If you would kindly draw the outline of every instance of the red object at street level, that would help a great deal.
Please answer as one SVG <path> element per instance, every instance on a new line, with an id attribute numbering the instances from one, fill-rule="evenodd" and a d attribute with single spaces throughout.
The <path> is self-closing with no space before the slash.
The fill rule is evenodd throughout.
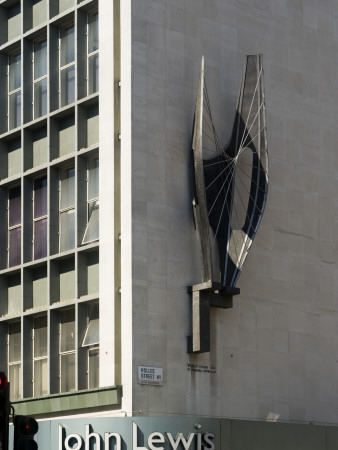
<path id="1" fill-rule="evenodd" d="M 0 390 L 4 390 L 8 384 L 8 380 L 6 374 L 4 372 L 0 372 Z"/>
<path id="2" fill-rule="evenodd" d="M 38 432 L 38 424 L 36 420 L 32 417 L 18 415 L 14 417 L 14 450 L 37 450 L 38 446 L 34 439 L 34 435 Z"/>

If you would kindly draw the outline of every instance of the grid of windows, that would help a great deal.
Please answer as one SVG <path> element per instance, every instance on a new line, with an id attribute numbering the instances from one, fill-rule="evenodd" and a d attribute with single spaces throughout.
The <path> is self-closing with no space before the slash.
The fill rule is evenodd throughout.
<path id="1" fill-rule="evenodd" d="M 97 0 L 82 2 L 71 0 L 54 1 L 48 0 L 28 2 L 23 9 L 24 0 L 8 8 L 8 14 L 0 16 L 0 24 L 8 31 L 1 34 L 0 77 L 4 82 L 0 89 L 4 100 L 0 112 L 7 116 L 7 121 L 0 122 L 0 232 L 6 237 L 0 241 L 0 347 L 7 350 L 0 353 L 0 369 L 8 373 L 11 384 L 11 399 L 36 397 L 79 389 L 99 387 L 99 144 L 98 127 L 99 107 L 98 82 L 99 60 Z"/>
<path id="2" fill-rule="evenodd" d="M 3 111 L 7 116 L 8 120 L 0 124 L 0 133 L 18 128 L 24 124 L 37 119 L 68 105 L 98 92 L 99 88 L 99 16 L 97 10 L 97 0 L 93 0 L 82 7 L 75 10 L 56 22 L 52 20 L 37 32 L 33 27 L 29 28 L 29 21 L 32 17 L 24 21 L 25 28 L 28 28 L 23 39 L 12 43 L 1 42 L 4 35 L 0 35 L 0 46 L 2 43 L 2 55 L 0 55 L 0 79 L 7 77 L 7 106 Z M 33 9 L 32 14 L 40 10 L 40 15 L 37 21 L 42 20 L 44 13 L 43 2 L 37 2 L 36 7 L 40 3 L 40 8 Z M 19 9 L 16 25 L 17 39 L 20 35 L 21 21 Z M 30 37 L 29 29 L 33 30 Z M 24 13 L 30 10 L 28 6 Z M 0 28 L 2 19 L 0 13 Z M 51 14 L 53 9 L 49 8 Z"/>

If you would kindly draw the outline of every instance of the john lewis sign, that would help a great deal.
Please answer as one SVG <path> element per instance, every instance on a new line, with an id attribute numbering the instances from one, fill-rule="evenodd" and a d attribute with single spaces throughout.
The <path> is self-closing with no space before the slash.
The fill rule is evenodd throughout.
<path id="1" fill-rule="evenodd" d="M 222 419 L 209 419 L 178 417 L 162 417 L 100 418 L 84 417 L 77 419 L 68 419 L 40 420 L 36 440 L 40 450 L 191 450 L 222 450 L 235 448 L 239 450 L 266 450 L 277 449 L 298 450 L 302 448 L 309 450 L 329 450 L 338 449 L 338 426 L 319 426 L 303 424 L 293 424 L 263 421 L 253 421 Z M 13 448 L 13 426 L 10 424 L 10 437 L 9 448 Z"/>
<path id="2" fill-rule="evenodd" d="M 50 450 L 172 450 L 213 450 L 220 449 L 220 424 L 218 420 L 180 417 L 124 417 L 114 418 L 104 417 L 100 418 L 90 417 L 84 417 L 75 419 L 56 419 L 39 421 L 39 431 L 36 437 L 39 449 Z M 13 427 L 11 427 L 10 448 L 13 444 Z"/>
<path id="3" fill-rule="evenodd" d="M 215 450 L 215 445 L 214 441 L 215 437 L 214 433 L 202 432 L 191 432 L 186 435 L 182 432 L 174 434 L 170 432 L 163 432 L 155 431 L 149 434 L 145 446 L 144 438 L 141 444 L 139 436 L 144 436 L 142 431 L 134 421 L 132 424 L 132 450 L 163 450 L 167 448 L 174 450 L 182 449 L 187 450 Z M 124 439 L 122 435 L 118 432 L 113 432 L 107 431 L 102 435 L 92 430 L 91 425 L 85 424 L 85 436 L 78 433 L 65 434 L 63 425 L 59 423 L 59 438 L 58 440 L 59 446 L 58 450 L 88 450 L 92 448 L 108 450 L 112 448 L 117 450 L 121 450 Z"/>

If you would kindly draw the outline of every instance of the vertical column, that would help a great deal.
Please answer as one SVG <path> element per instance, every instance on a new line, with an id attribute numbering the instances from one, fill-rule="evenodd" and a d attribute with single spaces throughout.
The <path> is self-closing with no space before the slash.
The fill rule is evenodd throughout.
<path id="1" fill-rule="evenodd" d="M 121 186 L 121 228 L 122 232 L 121 237 L 121 323 L 123 324 L 121 332 L 122 350 L 121 363 L 122 361 L 122 382 L 124 391 L 122 408 L 128 412 L 132 411 L 132 396 L 133 366 L 132 299 L 132 185 L 132 159 L 131 122 L 131 54 L 132 50 L 131 33 L 131 0 L 122 0 L 120 14 L 121 21 L 120 25 L 121 53 L 121 162 L 121 177 L 122 181 Z"/>
<path id="2" fill-rule="evenodd" d="M 119 285 L 115 276 L 117 236 L 119 231 L 115 213 L 116 203 L 115 191 L 116 187 L 115 156 L 117 136 L 116 131 L 114 110 L 115 94 L 114 90 L 115 82 L 114 26 L 115 2 L 100 2 L 99 16 L 100 66 L 105 68 L 99 71 L 99 83 L 100 103 L 99 107 L 100 171 L 100 182 L 99 186 L 100 196 L 100 279 L 99 283 L 100 299 L 100 386 L 116 385 L 116 354 L 115 350 L 117 331 L 115 326 L 116 320 L 116 302 L 119 295 Z"/>

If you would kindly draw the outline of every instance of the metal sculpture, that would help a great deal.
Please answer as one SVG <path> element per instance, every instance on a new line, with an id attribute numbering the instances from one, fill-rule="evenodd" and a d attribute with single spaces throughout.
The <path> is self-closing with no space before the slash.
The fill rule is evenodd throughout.
<path id="1" fill-rule="evenodd" d="M 237 105 L 231 138 L 226 146 L 222 148 L 213 123 L 209 99 L 204 77 L 204 58 L 202 58 L 199 84 L 195 112 L 192 145 L 192 150 L 194 169 L 194 194 L 193 206 L 195 223 L 200 246 L 202 269 L 202 283 L 189 287 L 192 297 L 192 336 L 188 336 L 188 352 L 196 353 L 210 351 L 210 307 L 232 308 L 232 296 L 240 293 L 235 286 L 257 230 L 265 207 L 268 187 L 268 164 L 262 60 L 262 55 L 251 55 L 246 57 L 246 62 Z M 218 271 L 213 265 L 215 249 L 218 249 Z"/>

